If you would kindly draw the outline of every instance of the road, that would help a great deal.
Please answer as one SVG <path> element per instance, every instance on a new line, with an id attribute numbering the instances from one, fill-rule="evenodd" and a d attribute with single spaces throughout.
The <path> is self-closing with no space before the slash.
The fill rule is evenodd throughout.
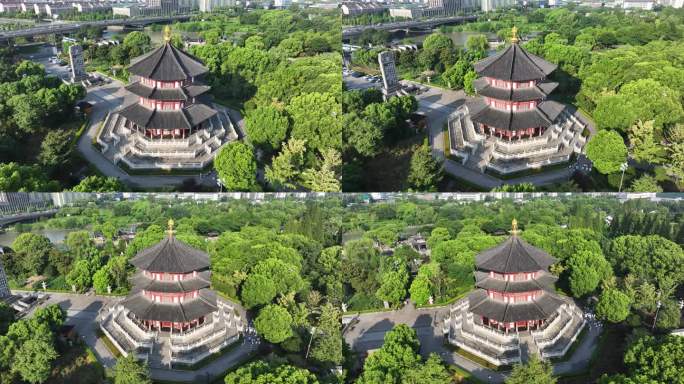
<path id="1" fill-rule="evenodd" d="M 459 366 L 480 380 L 487 383 L 504 383 L 508 372 L 495 372 L 469 360 L 447 348 L 442 330 L 443 320 L 447 315 L 448 307 L 417 309 L 411 303 L 398 310 L 360 314 L 354 327 L 346 331 L 344 335 L 345 340 L 350 347 L 357 352 L 364 353 L 381 347 L 385 333 L 391 330 L 395 325 L 404 324 L 414 328 L 421 343 L 420 352 L 423 357 L 427 357 L 432 353 L 437 353 L 448 364 Z M 601 331 L 598 326 L 591 326 L 587 335 L 576 348 L 569 360 L 554 365 L 554 374 L 559 375 L 582 371 L 589 363 Z"/>
<path id="2" fill-rule="evenodd" d="M 177 15 L 175 16 L 165 16 L 115 19 L 95 21 L 69 22 L 52 23 L 19 30 L 0 32 L 0 41 L 10 40 L 19 37 L 30 37 L 38 35 L 61 33 L 68 33 L 73 32 L 85 27 L 105 27 L 115 25 L 144 25 L 175 21 L 188 20 L 192 15 Z"/>
<path id="3" fill-rule="evenodd" d="M 104 175 L 117 178 L 134 189 L 155 189 L 166 186 L 178 186 L 190 179 L 197 185 L 202 185 L 209 188 L 217 188 L 216 176 L 212 173 L 208 174 L 179 176 L 175 175 L 129 175 L 110 161 L 99 151 L 92 144 L 102 122 L 108 113 L 123 105 L 134 102 L 135 96 L 129 93 L 123 88 L 124 84 L 114 78 L 111 83 L 89 88 L 85 100 L 93 104 L 93 108 L 90 117 L 90 125 L 87 130 L 78 141 L 78 148 L 82 155 Z M 240 113 L 235 110 L 226 108 L 237 129 L 243 131 L 244 122 Z"/>
<path id="4" fill-rule="evenodd" d="M 371 29 L 378 30 L 393 30 L 415 28 L 433 28 L 440 25 L 445 24 L 461 23 L 467 21 L 473 21 L 477 20 L 477 16 L 473 15 L 468 16 L 456 16 L 435 18 L 426 20 L 415 20 L 366 25 L 353 26 L 343 27 L 343 38 L 349 38 L 361 34 L 363 31 Z"/>

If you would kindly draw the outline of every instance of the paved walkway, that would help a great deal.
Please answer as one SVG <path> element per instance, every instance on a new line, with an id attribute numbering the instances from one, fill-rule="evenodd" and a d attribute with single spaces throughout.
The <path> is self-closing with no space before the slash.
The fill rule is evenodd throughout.
<path id="1" fill-rule="evenodd" d="M 217 187 L 216 177 L 214 173 L 199 175 L 188 175 L 184 176 L 172 175 L 167 176 L 161 175 L 129 175 L 116 165 L 111 162 L 98 150 L 92 144 L 100 126 L 107 113 L 123 105 L 133 102 L 136 98 L 123 88 L 124 84 L 114 79 L 111 83 L 89 89 L 85 100 L 93 104 L 93 108 L 90 117 L 90 126 L 78 141 L 79 152 L 104 175 L 117 178 L 134 189 L 152 189 L 167 186 L 178 186 L 190 179 L 194 180 L 195 184 L 210 187 Z M 243 132 L 244 120 L 238 111 L 225 107 L 239 132 Z"/>
<path id="2" fill-rule="evenodd" d="M 486 368 L 449 349 L 445 344 L 445 340 L 442 330 L 443 320 L 448 312 L 448 307 L 443 307 L 419 309 L 410 304 L 398 310 L 393 311 L 368 313 L 360 314 L 356 323 L 345 332 L 344 336 L 345 340 L 353 350 L 363 353 L 381 347 L 385 333 L 392 329 L 395 325 L 402 324 L 408 325 L 415 329 L 421 344 L 421 355 L 426 357 L 431 353 L 436 353 L 441 356 L 443 360 L 449 364 L 458 366 L 469 372 L 479 380 L 489 383 L 504 383 L 508 372 L 497 372 Z M 591 327 L 587 324 L 589 331 L 568 361 L 562 362 L 554 365 L 554 373 L 558 375 L 579 372 L 586 368 L 590 360 L 601 330 L 595 326 Z M 355 315 L 348 315 L 344 318 L 355 317 Z"/>

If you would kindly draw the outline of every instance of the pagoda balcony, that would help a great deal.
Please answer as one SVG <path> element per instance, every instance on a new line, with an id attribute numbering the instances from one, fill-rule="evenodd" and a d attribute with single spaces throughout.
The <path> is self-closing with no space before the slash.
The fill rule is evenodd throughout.
<path id="1" fill-rule="evenodd" d="M 509 365 L 521 362 L 521 355 L 519 347 L 502 352 L 489 346 L 488 344 L 479 342 L 463 336 L 463 334 L 457 330 L 450 333 L 448 339 L 450 343 L 497 366 Z"/>
<path id="2" fill-rule="evenodd" d="M 177 342 L 171 341 L 170 346 L 172 352 L 177 352 L 190 351 L 214 342 L 220 339 L 225 339 L 228 337 L 229 329 L 225 326 L 218 329 L 214 329 L 213 332 L 208 333 L 203 336 L 199 338 L 193 339 L 187 342 Z"/>
<path id="3" fill-rule="evenodd" d="M 563 357 L 565 355 L 575 341 L 586 325 L 586 321 L 581 317 L 575 317 L 571 323 L 568 323 L 565 332 L 560 333 L 553 344 L 544 346 L 540 346 L 540 353 L 543 359 Z"/>
<path id="4" fill-rule="evenodd" d="M 556 144 L 555 146 L 548 146 L 540 148 L 536 146 L 536 149 L 519 149 L 516 151 L 502 151 L 497 145 L 492 153 L 492 157 L 496 159 L 511 160 L 526 158 L 533 156 L 541 156 L 554 154 L 558 152 L 558 148 Z"/>
<path id="5" fill-rule="evenodd" d="M 220 351 L 227 346 L 236 342 L 239 340 L 239 334 L 233 334 L 232 336 L 225 338 L 219 338 L 214 340 L 198 349 L 187 351 L 172 352 L 171 358 L 171 362 L 180 364 L 191 365 L 196 363 L 215 353 Z"/>

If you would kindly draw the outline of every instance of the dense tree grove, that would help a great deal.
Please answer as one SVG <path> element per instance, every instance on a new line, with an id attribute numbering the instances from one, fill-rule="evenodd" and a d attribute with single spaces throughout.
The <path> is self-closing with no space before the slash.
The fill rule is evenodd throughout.
<path id="1" fill-rule="evenodd" d="M 326 14 L 307 13 L 303 11 L 282 10 L 278 11 L 255 11 L 247 18 L 243 15 L 236 17 L 229 12 L 220 12 L 204 15 L 199 19 L 177 25 L 179 30 L 199 32 L 209 44 L 192 47 L 192 53 L 205 62 L 210 72 L 207 80 L 216 96 L 230 105 L 244 106 L 245 126 L 248 141 L 253 145 L 259 166 L 271 169 L 266 175 L 267 189 L 284 190 L 305 189 L 336 192 L 341 190 L 340 175 L 340 160 L 342 123 L 340 105 L 341 86 L 340 69 L 340 38 L 339 19 Z M 256 182 L 244 183 L 223 182 L 228 190 L 255 190 Z M 297 153 L 298 161 L 282 159 L 289 156 L 289 145 L 294 140 L 301 140 L 301 153 Z M 323 178 L 322 185 L 311 181 L 319 177 Z M 283 161 L 288 163 L 287 171 L 281 168 Z"/>
<path id="2" fill-rule="evenodd" d="M 415 127 L 411 119 L 412 115 L 418 108 L 417 100 L 412 96 L 406 96 L 394 97 L 385 102 L 379 89 L 370 88 L 362 91 L 345 91 L 342 95 L 342 105 L 343 119 L 342 136 L 344 161 L 347 166 L 345 170 L 343 179 L 345 191 L 367 190 L 367 187 L 355 181 L 362 175 L 364 167 L 378 160 L 379 155 L 388 148 L 400 141 L 413 135 Z M 402 189 L 407 189 L 412 186 L 419 190 L 433 189 L 434 183 L 438 182 L 440 178 L 439 166 L 425 156 L 425 147 L 422 152 L 417 155 L 415 176 L 412 180 L 406 174 Z M 426 171 L 425 175 L 418 173 Z"/>
<path id="3" fill-rule="evenodd" d="M 71 161 L 75 128 L 64 124 L 75 120 L 74 111 L 74 104 L 85 96 L 85 91 L 81 85 L 64 84 L 58 77 L 47 75 L 42 65 L 26 60 L 14 62 L 15 52 L 10 48 L 0 49 L 0 191 L 52 191 L 60 188 L 60 184 L 49 179 L 56 176 Z M 37 150 L 31 148 L 37 142 Z M 43 140 L 34 141 L 35 137 Z"/>
<path id="4" fill-rule="evenodd" d="M 126 294 L 130 290 L 128 279 L 134 270 L 128 261 L 139 251 L 161 240 L 169 217 L 176 221 L 176 238 L 209 253 L 212 264 L 212 289 L 246 307 L 262 339 L 293 360 L 270 360 L 264 365 L 246 366 L 254 382 L 291 378 L 310 382 L 336 380 L 333 373 L 340 365 L 352 380 L 357 372 L 349 364 L 349 353 L 342 340 L 341 313 L 401 307 L 407 298 L 417 305 L 442 304 L 463 297 L 474 288 L 475 255 L 504 241 L 515 217 L 523 239 L 558 259 L 550 270 L 559 277 L 556 287 L 560 292 L 594 307 L 595 313 L 608 327 L 625 328 L 646 325 L 661 333 L 681 326 L 678 291 L 684 281 L 684 254 L 681 247 L 684 231 L 681 204 L 665 201 L 632 200 L 623 202 L 612 197 L 587 197 L 537 198 L 519 202 L 508 199 L 472 203 L 399 197 L 394 201 L 366 203 L 368 195 L 346 195 L 307 200 L 269 199 L 257 205 L 250 201 L 224 199 L 209 202 L 157 199 L 87 202 L 61 208 L 54 218 L 15 227 L 23 231 L 1 257 L 12 286 L 42 289 L 38 275 L 43 277 L 49 290 Z M 424 381 L 441 383 L 446 372 L 438 357 L 420 358 L 415 330 L 399 326 L 385 337 L 385 345 L 368 358 L 357 379 L 362 383 L 414 383 Z M 9 345 L 14 372 L 28 382 L 45 374 L 43 370 L 53 359 L 45 339 L 26 344 L 0 335 L 0 346 Z M 640 362 L 659 348 L 658 342 L 646 342 L 631 354 L 624 375 L 650 375 Z M 31 335 L 33 324 L 26 320 L 17 321 L 0 306 L 0 334 Z M 62 243 L 54 244 L 36 231 L 50 227 L 70 230 Z M 542 364 L 532 363 L 515 369 L 520 383 L 533 372 L 547 372 Z M 61 317 L 57 311 L 36 316 L 46 330 Z M 424 237 L 430 253 L 418 252 L 411 241 L 416 234 Z M 145 373 L 144 367 L 120 369 L 123 381 L 131 372 Z M 299 367 L 304 356 L 318 376 Z M 135 238 L 127 241 L 119 235 L 134 229 Z M 225 382 L 237 382 L 237 377 L 229 375 Z M 37 358 L 36 349 L 49 351 Z"/>
<path id="5" fill-rule="evenodd" d="M 66 317 L 65 311 L 56 305 L 52 305 L 36 309 L 31 317 L 13 322 L 4 330 L 0 328 L 0 378 L 4 382 L 10 383 L 19 380 L 33 384 L 45 382 L 51 375 L 54 361 L 59 355 L 57 348 L 56 332 L 62 325 Z"/>
<path id="6" fill-rule="evenodd" d="M 425 361 L 419 354 L 420 343 L 415 330 L 401 323 L 385 334 L 383 346 L 367 358 L 364 364 L 363 373 L 355 383 L 362 384 L 389 383 L 396 384 L 411 383 L 440 384 L 449 382 L 449 374 L 438 355 L 433 354 Z"/>

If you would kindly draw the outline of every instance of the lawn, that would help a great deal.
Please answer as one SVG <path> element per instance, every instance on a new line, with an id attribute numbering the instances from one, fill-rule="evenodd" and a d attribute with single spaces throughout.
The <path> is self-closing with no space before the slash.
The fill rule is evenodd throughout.
<path id="1" fill-rule="evenodd" d="M 625 372 L 626 368 L 623 362 L 623 358 L 626 347 L 626 341 L 630 328 L 619 325 L 607 325 L 598 341 L 598 345 L 592 356 L 590 366 L 587 372 L 581 374 L 570 376 L 560 377 L 557 384 L 584 384 L 594 382 L 604 374 L 612 375 Z"/>
<path id="2" fill-rule="evenodd" d="M 414 152 L 423 142 L 425 137 L 423 133 L 400 141 L 393 145 L 388 147 L 384 147 L 379 154 L 365 162 L 363 166 L 364 171 L 362 177 L 362 182 L 365 190 L 380 192 L 398 191 L 406 189 L 406 182 L 409 172 L 411 156 Z"/>
<path id="3" fill-rule="evenodd" d="M 105 383 L 105 371 L 103 367 L 97 360 L 92 351 L 81 342 L 77 341 L 73 346 L 64 345 L 64 350 L 60 350 L 60 356 L 54 363 L 52 372 L 50 378 L 44 383 L 49 384 L 96 384 Z"/>

